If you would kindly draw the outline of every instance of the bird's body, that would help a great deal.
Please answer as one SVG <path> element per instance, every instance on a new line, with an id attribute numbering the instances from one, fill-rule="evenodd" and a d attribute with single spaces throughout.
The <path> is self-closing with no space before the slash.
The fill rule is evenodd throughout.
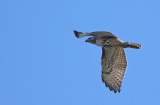
<path id="1" fill-rule="evenodd" d="M 102 66 L 102 80 L 109 89 L 114 91 L 116 94 L 117 90 L 119 93 L 122 86 L 123 78 L 124 78 L 127 66 L 127 62 L 125 53 L 124 48 L 128 48 L 127 47 L 139 49 L 141 48 L 141 45 L 136 43 L 126 42 L 124 42 L 120 40 L 114 35 L 110 32 L 107 32 L 101 31 L 89 33 L 85 33 L 74 31 L 75 34 L 77 38 L 83 37 L 86 36 L 92 36 L 94 37 L 90 37 L 85 41 L 94 44 L 98 46 L 102 47 L 102 56 L 101 60 Z"/>

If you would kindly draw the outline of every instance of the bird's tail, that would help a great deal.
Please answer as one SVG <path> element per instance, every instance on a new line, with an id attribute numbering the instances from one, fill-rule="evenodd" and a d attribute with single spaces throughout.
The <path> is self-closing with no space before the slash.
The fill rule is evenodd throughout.
<path id="1" fill-rule="evenodd" d="M 141 47 L 141 45 L 140 44 L 128 42 L 127 45 L 127 47 L 138 49 L 142 48 Z"/>
<path id="2" fill-rule="evenodd" d="M 79 38 L 86 36 L 86 34 L 81 32 L 79 32 L 75 30 L 74 29 L 74 33 L 78 39 Z"/>

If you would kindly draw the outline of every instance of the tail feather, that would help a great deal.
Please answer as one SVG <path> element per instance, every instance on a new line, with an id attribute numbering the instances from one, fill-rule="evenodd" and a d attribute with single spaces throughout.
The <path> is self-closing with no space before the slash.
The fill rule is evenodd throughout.
<path id="1" fill-rule="evenodd" d="M 75 34 L 77 38 L 80 38 L 85 36 L 84 33 L 76 31 L 77 30 L 74 30 L 74 34 Z"/>
<path id="2" fill-rule="evenodd" d="M 127 47 L 139 49 L 141 48 L 141 45 L 140 44 L 128 42 L 128 43 Z"/>

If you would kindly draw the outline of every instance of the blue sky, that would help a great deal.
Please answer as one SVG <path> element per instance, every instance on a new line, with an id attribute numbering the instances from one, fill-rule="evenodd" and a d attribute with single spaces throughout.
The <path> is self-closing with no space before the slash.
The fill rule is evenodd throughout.
<path id="1" fill-rule="evenodd" d="M 160 36 L 160 0 L 78 0 L 1 0 L 0 3 L 0 83 L 0 105 L 112 105 L 159 105 L 160 89 L 160 70 L 159 66 L 160 52 L 159 42 Z M 74 29 L 82 32 L 105 31 L 109 31 L 115 34 L 120 40 L 138 43 L 142 44 L 142 49 L 138 50 L 134 49 L 125 49 L 128 61 L 128 66 L 122 87 L 121 93 L 110 92 L 105 86 L 101 79 L 101 48 L 85 42 L 86 38 L 77 39 L 73 33 Z"/>

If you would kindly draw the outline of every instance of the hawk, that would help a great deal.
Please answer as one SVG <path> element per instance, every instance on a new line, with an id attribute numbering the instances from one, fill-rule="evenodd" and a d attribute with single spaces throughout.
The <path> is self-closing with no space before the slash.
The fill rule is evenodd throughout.
<path id="1" fill-rule="evenodd" d="M 86 36 L 91 36 L 93 37 L 89 37 L 86 41 L 87 42 L 94 44 L 98 46 L 102 47 L 102 55 L 101 59 L 102 71 L 102 81 L 105 83 L 106 87 L 109 87 L 110 91 L 114 91 L 115 93 L 118 91 L 120 93 L 122 85 L 122 84 L 125 74 L 127 66 L 127 61 L 125 53 L 124 48 L 131 48 L 140 49 L 141 47 L 141 45 L 136 43 L 126 42 L 119 40 L 115 35 L 110 32 L 100 31 L 88 33 L 77 32 L 79 31 L 74 30 L 74 33 L 78 39 L 79 38 Z"/>

